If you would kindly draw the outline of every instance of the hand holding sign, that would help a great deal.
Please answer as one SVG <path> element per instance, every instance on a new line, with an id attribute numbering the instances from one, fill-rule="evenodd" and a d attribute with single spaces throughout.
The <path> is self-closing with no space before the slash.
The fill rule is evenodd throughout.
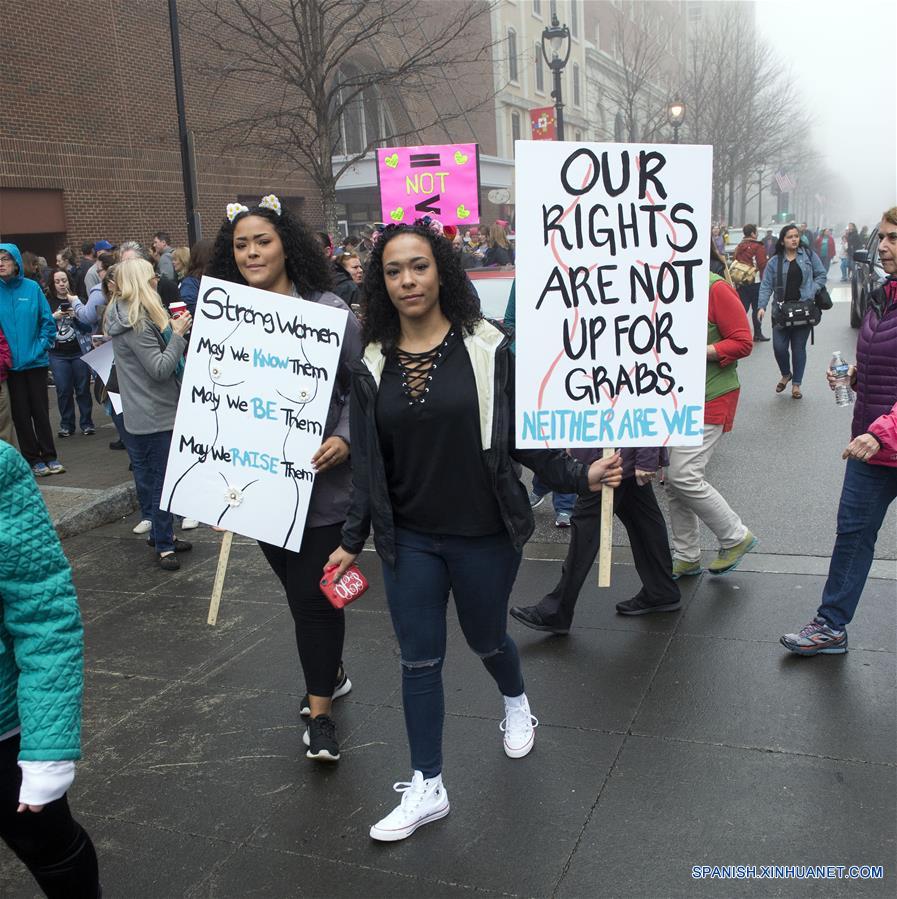
<path id="1" fill-rule="evenodd" d="M 604 487 L 615 488 L 619 486 L 622 480 L 622 457 L 619 451 L 610 456 L 598 459 L 589 466 L 588 474 L 589 488 L 591 492 L 597 492 Z"/>

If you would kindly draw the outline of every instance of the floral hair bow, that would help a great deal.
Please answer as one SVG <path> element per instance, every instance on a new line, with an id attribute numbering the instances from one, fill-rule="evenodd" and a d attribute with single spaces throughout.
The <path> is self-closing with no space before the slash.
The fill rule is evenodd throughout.
<path id="1" fill-rule="evenodd" d="M 442 236 L 444 229 L 442 223 L 437 219 L 427 216 L 415 220 L 413 224 L 416 226 L 425 228 L 438 236 Z"/>
<path id="2" fill-rule="evenodd" d="M 272 193 L 263 197 L 258 204 L 258 208 L 264 208 L 270 210 L 280 217 L 282 210 L 282 206 L 278 197 Z M 243 204 L 235 202 L 227 205 L 226 210 L 226 215 L 229 222 L 233 223 L 236 217 L 250 210 Z"/>
<path id="3" fill-rule="evenodd" d="M 405 230 L 414 227 L 423 228 L 438 236 L 443 236 L 444 232 L 443 225 L 436 219 L 429 216 L 425 216 L 416 220 L 410 225 L 403 223 L 393 223 L 387 224 L 379 223 L 375 226 L 370 238 L 372 245 L 376 246 L 383 236 L 394 231 Z"/>

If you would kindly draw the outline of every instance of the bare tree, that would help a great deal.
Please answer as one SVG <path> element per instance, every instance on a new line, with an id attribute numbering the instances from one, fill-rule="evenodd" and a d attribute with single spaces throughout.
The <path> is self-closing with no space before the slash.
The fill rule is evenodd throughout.
<path id="1" fill-rule="evenodd" d="M 664 29 L 652 33 L 647 26 L 649 4 L 641 4 L 639 8 L 642 14 L 641 22 L 634 21 L 620 8 L 614 9 L 614 54 L 619 65 L 618 73 L 605 90 L 610 109 L 616 108 L 622 116 L 623 134 L 615 136 L 629 142 L 658 140 L 667 126 L 666 110 L 671 97 L 668 74 L 670 33 Z"/>
<path id="2" fill-rule="evenodd" d="M 226 80 L 239 80 L 258 102 L 247 102 L 245 110 L 212 130 L 232 148 L 236 146 L 309 176 L 320 192 L 325 226 L 336 231 L 336 186 L 340 176 L 375 147 L 406 143 L 436 126 L 449 142 L 453 122 L 472 136 L 469 115 L 493 97 L 491 70 L 493 55 L 489 2 L 433 3 L 422 0 L 387 0 L 375 3 L 345 0 L 192 0 L 183 24 L 204 42 L 203 68 Z"/>
<path id="3" fill-rule="evenodd" d="M 757 38 L 737 4 L 730 4 L 720 12 L 711 24 L 691 40 L 683 80 L 689 112 L 685 131 L 692 142 L 713 144 L 714 149 L 713 209 L 716 217 L 733 221 L 736 193 L 744 198 L 758 169 L 768 169 L 770 176 L 777 167 L 796 172 L 799 164 L 813 156 L 808 137 L 811 121 L 808 108 L 802 103 L 793 77 L 771 49 Z"/>

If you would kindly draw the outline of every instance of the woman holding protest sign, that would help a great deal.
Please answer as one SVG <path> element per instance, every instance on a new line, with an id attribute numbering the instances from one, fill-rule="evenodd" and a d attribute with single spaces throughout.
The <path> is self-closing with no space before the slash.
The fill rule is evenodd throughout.
<path id="1" fill-rule="evenodd" d="M 213 277 L 282 295 L 286 304 L 316 303 L 348 311 L 347 319 L 322 442 L 311 462 L 316 473 L 299 553 L 260 541 L 259 546 L 283 586 L 295 625 L 297 647 L 307 689 L 299 711 L 310 718 L 304 738 L 307 757 L 325 762 L 337 761 L 340 756 L 335 724 L 331 716 L 331 701 L 352 689 L 341 662 L 345 631 L 344 611 L 331 606 L 320 590 L 321 571 L 334 545 L 338 542 L 349 505 L 351 487 L 349 410 L 348 403 L 351 380 L 350 362 L 361 355 L 360 327 L 356 318 L 341 299 L 331 292 L 331 266 L 314 234 L 271 194 L 251 209 L 239 203 L 228 204 L 227 217 L 217 235 L 208 272 Z"/>
<path id="2" fill-rule="evenodd" d="M 770 259 L 764 272 L 760 287 L 757 317 L 762 320 L 770 300 L 774 297 L 773 326 L 773 349 L 781 377 L 775 388 L 776 393 L 782 393 L 791 381 L 793 399 L 802 399 L 801 387 L 807 356 L 806 347 L 812 328 L 813 316 L 818 324 L 818 311 L 814 301 L 816 293 L 825 287 L 827 274 L 815 252 L 800 246 L 800 230 L 792 223 L 781 230 L 774 255 Z M 798 314 L 805 315 L 806 324 L 791 324 L 776 312 L 790 303 Z"/>
<path id="3" fill-rule="evenodd" d="M 466 282 L 462 266 L 438 223 L 425 218 L 410 225 L 389 225 L 381 231 L 365 272 L 364 357 L 353 369 L 351 418 L 354 438 L 353 498 L 340 544 L 330 557 L 337 579 L 357 558 L 373 524 L 375 545 L 381 557 L 388 604 L 401 651 L 403 703 L 413 771 L 412 780 L 394 787 L 403 795 L 398 807 L 370 829 L 372 838 L 383 841 L 404 840 L 420 826 L 446 816 L 450 808 L 442 780 L 442 736 L 444 713 L 442 670 L 446 646 L 446 610 L 449 591 L 453 593 L 461 627 L 469 646 L 482 660 L 504 698 L 504 752 L 513 759 L 527 755 L 533 746 L 536 719 L 531 716 L 516 647 L 507 633 L 507 606 L 525 542 L 535 528 L 526 490 L 512 468 L 512 458 L 534 469 L 554 489 L 582 494 L 621 483 L 620 454 L 587 466 L 555 450 L 516 450 L 513 438 L 513 365 L 506 333 L 484 320 Z"/>

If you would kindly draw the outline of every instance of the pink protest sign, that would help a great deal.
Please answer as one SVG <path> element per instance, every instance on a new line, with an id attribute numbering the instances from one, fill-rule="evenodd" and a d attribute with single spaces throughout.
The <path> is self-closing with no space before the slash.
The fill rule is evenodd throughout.
<path id="1" fill-rule="evenodd" d="M 382 148 L 377 150 L 377 167 L 383 220 L 386 224 L 411 223 L 416 219 L 428 215 L 438 220 L 444 225 L 470 225 L 479 223 L 479 179 L 478 148 L 477 144 L 455 144 L 406 147 Z"/>

